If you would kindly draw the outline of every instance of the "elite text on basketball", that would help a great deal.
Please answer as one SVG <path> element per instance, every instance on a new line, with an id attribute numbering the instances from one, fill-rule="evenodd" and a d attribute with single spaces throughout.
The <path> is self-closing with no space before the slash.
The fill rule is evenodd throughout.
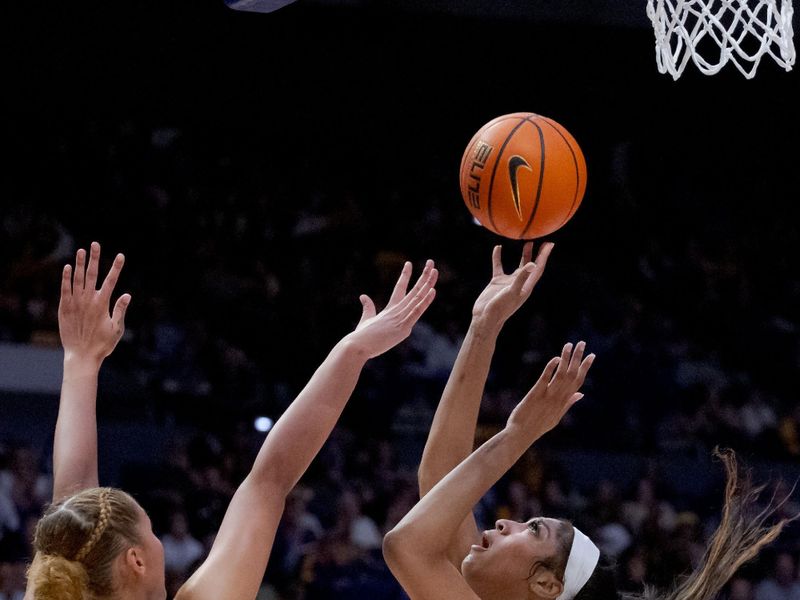
<path id="1" fill-rule="evenodd" d="M 479 141 L 476 145 L 470 170 L 469 175 L 473 182 L 467 187 L 469 200 L 474 208 L 480 209 L 480 185 L 482 173 L 493 147 L 485 142 Z"/>

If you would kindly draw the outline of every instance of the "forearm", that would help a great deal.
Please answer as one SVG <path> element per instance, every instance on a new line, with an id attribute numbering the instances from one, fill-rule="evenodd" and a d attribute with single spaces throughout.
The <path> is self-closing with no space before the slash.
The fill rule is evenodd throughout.
<path id="1" fill-rule="evenodd" d="M 474 447 L 475 432 L 482 397 L 497 339 L 501 326 L 478 319 L 473 319 L 458 355 L 437 409 L 423 453 L 418 473 L 420 494 L 424 495 L 446 475 L 470 455 Z"/>
<path id="2" fill-rule="evenodd" d="M 54 501 L 73 493 L 98 485 L 96 399 L 100 361 L 67 353 L 64 360 L 64 370 L 57 422 L 55 431 L 53 463 L 54 477 Z"/>
<path id="3" fill-rule="evenodd" d="M 511 468 L 538 436 L 513 428 L 505 428 L 481 446 L 430 490 L 392 531 L 395 542 L 404 546 L 408 544 L 427 554 L 438 555 L 447 553 L 450 540 L 472 508 L 489 489 Z"/>
<path id="4" fill-rule="evenodd" d="M 256 459 L 249 477 L 256 484 L 266 483 L 272 486 L 277 486 L 286 493 L 294 487 L 331 433 L 354 389 L 367 358 L 364 351 L 351 342 L 349 337 L 345 337 L 333 349 L 298 396 L 280 418 L 268 435 Z"/>

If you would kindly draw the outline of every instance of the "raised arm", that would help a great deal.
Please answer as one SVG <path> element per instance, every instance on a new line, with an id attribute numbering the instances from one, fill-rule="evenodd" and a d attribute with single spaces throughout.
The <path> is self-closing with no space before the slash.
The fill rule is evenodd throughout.
<path id="1" fill-rule="evenodd" d="M 53 468 L 54 472 L 54 501 L 98 484 L 96 412 L 96 397 L 99 370 L 103 360 L 113 351 L 123 334 L 125 313 L 131 299 L 130 294 L 122 294 L 115 303 L 113 311 L 109 316 L 110 299 L 124 263 L 124 255 L 118 254 L 100 289 L 96 289 L 100 255 L 100 244 L 92 242 L 87 265 L 85 249 L 78 249 L 74 271 L 70 264 L 63 268 L 58 316 L 60 337 L 64 350 L 64 372 L 54 442 Z"/>
<path id="2" fill-rule="evenodd" d="M 593 354 L 583 359 L 584 343 L 579 343 L 574 352 L 571 344 L 565 345 L 561 356 L 550 361 L 537 382 L 512 413 L 505 428 L 480 447 L 436 485 L 401 521 L 384 539 L 384 553 L 388 566 L 413 600 L 475 600 L 479 597 L 470 589 L 457 569 L 448 558 L 448 540 L 452 537 L 476 502 L 508 471 L 533 442 L 556 425 L 571 405 L 583 396 L 578 392 L 594 359 Z"/>
<path id="3" fill-rule="evenodd" d="M 535 263 L 531 263 L 532 242 L 524 245 L 519 268 L 509 275 L 504 272 L 501 260 L 501 246 L 495 246 L 492 256 L 492 278 L 473 306 L 471 323 L 438 406 L 425 447 L 418 472 L 420 496 L 424 496 L 443 478 L 473 451 L 477 419 L 491 360 L 499 333 L 505 323 L 528 298 L 543 273 L 553 244 L 547 243 L 541 247 Z M 449 543 L 448 557 L 457 568 L 480 535 L 471 510 Z"/>
<path id="4" fill-rule="evenodd" d="M 411 273 L 411 263 L 406 263 L 386 308 L 377 315 L 373 301 L 361 295 L 363 310 L 359 325 L 336 345 L 303 390 L 277 422 L 265 441 L 250 473 L 234 495 L 207 560 L 181 589 L 176 597 L 180 600 L 245 600 L 255 598 L 260 587 L 287 495 L 297 482 L 330 434 L 354 388 L 362 368 L 368 359 L 380 355 L 405 339 L 417 321 L 435 298 L 434 285 L 439 274 L 430 260 L 412 290 L 406 293 Z"/>

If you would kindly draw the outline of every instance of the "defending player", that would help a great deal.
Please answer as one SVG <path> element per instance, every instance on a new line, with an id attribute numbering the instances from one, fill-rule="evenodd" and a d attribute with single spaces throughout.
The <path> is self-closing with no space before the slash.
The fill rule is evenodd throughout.
<path id="1" fill-rule="evenodd" d="M 68 264 L 63 273 L 59 311 L 59 328 L 65 352 L 63 384 L 54 444 L 54 501 L 37 525 L 34 544 L 36 553 L 29 571 L 26 600 L 165 599 L 163 550 L 143 509 L 131 496 L 115 488 L 98 488 L 95 402 L 99 367 L 121 338 L 130 294 L 119 297 L 109 318 L 108 306 L 125 258 L 118 254 L 100 289 L 96 291 L 100 246 L 93 242 L 87 264 L 85 250 L 78 250 L 74 272 Z M 286 498 L 329 435 L 352 392 L 365 361 L 392 348 L 408 336 L 413 326 L 434 300 L 437 271 L 429 260 L 416 284 L 407 293 L 412 267 L 406 263 L 385 309 L 378 314 L 370 297 L 361 296 L 363 311 L 357 328 L 339 341 L 311 379 L 275 425 L 263 445 L 248 476 L 238 488 L 228 508 L 208 558 L 175 596 L 180 600 L 243 600 L 257 597 Z"/>

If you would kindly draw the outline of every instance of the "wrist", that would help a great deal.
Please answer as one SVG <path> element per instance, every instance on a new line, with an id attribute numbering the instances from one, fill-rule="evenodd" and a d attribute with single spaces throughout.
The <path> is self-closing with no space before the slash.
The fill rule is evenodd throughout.
<path id="1" fill-rule="evenodd" d="M 489 318 L 484 315 L 476 316 L 473 315 L 469 328 L 472 333 L 479 337 L 490 339 L 496 339 L 499 335 L 504 323 L 497 320 Z"/>
<path id="2" fill-rule="evenodd" d="M 356 337 L 351 333 L 338 342 L 335 348 L 347 358 L 362 364 L 366 363 L 371 356 L 369 352 L 364 345 L 359 343 Z"/>
<path id="3" fill-rule="evenodd" d="M 523 424 L 509 421 L 501 432 L 504 443 L 513 448 L 521 455 L 538 439 L 541 437 L 541 433 L 537 432 L 529 426 L 523 426 Z"/>
<path id="4" fill-rule="evenodd" d="M 509 470 L 529 448 L 530 444 L 526 436 L 516 427 L 507 425 L 492 437 L 479 448 L 481 460 L 487 472 L 497 470 L 499 476 Z"/>
<path id="5" fill-rule="evenodd" d="M 101 358 L 77 352 L 65 350 L 64 357 L 64 375 L 77 376 L 98 375 L 103 359 Z"/>

